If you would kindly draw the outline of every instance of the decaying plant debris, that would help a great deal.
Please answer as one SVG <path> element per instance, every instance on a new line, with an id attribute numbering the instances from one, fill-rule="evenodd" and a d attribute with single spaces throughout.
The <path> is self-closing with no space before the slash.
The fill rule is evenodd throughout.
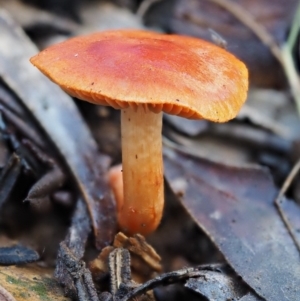
<path id="1" fill-rule="evenodd" d="M 167 0 L 69 1 L 0 0 L 0 300 L 56 300 L 105 301 L 154 300 L 158 301 L 181 300 L 298 301 L 300 292 L 299 235 L 300 218 L 299 161 L 300 122 L 295 103 L 299 102 L 299 48 L 294 46 L 299 39 L 299 26 L 297 22 L 300 12 L 298 1 L 280 1 L 184 0 Z M 206 121 L 191 121 L 165 115 L 163 129 L 166 201 L 162 222 L 157 230 L 146 238 L 140 235 L 128 237 L 118 232 L 115 204 L 106 178 L 109 167 L 120 162 L 121 156 L 119 122 L 119 111 L 76 102 L 42 76 L 27 60 L 41 48 L 72 36 L 93 31 L 120 27 L 148 28 L 206 38 L 234 53 L 246 62 L 250 70 L 250 89 L 247 102 L 236 119 L 226 124 L 213 124 Z"/>

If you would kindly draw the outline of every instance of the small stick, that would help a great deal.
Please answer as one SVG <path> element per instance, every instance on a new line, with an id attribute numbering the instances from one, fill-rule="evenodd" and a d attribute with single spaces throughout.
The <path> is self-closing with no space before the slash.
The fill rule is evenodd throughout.
<path id="1" fill-rule="evenodd" d="M 285 181 L 282 187 L 279 192 L 278 196 L 275 200 L 275 204 L 278 211 L 290 234 L 299 252 L 300 252 L 300 245 L 297 239 L 292 230 L 292 227 L 281 207 L 280 204 L 283 197 L 286 192 L 290 186 L 295 177 L 298 173 L 300 169 L 300 160 L 299 158 L 297 162 L 294 166 Z"/>
<path id="2" fill-rule="evenodd" d="M 120 290 L 120 286 L 123 284 L 128 284 L 131 280 L 130 258 L 130 254 L 128 250 L 126 249 L 121 248 L 117 248 L 111 252 L 109 256 L 109 265 L 111 281 L 111 286 L 110 288 L 111 292 L 114 296 L 117 295 L 118 291 Z"/>
<path id="3" fill-rule="evenodd" d="M 94 284 L 92 280 L 91 272 L 86 268 L 84 261 L 78 259 L 76 255 L 69 249 L 65 242 L 61 242 L 59 250 L 59 257 L 62 262 L 68 273 L 71 277 L 74 282 L 77 292 L 77 296 L 79 301 L 99 301 L 96 290 Z"/>

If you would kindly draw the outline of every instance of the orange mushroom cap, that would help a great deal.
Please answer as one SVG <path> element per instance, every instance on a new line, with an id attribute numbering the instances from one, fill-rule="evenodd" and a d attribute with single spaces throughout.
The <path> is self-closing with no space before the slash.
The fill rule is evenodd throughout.
<path id="1" fill-rule="evenodd" d="M 31 58 L 31 62 L 53 81 L 71 95 L 95 104 L 108 105 L 118 109 L 137 106 L 142 104 L 153 112 L 163 111 L 167 113 L 193 119 L 205 119 L 217 122 L 223 122 L 234 118 L 245 101 L 248 87 L 248 71 L 244 64 L 231 54 L 215 45 L 195 38 L 182 36 L 161 34 L 152 32 L 132 30 L 120 30 L 96 33 L 81 37 L 76 37 L 50 47 Z"/>

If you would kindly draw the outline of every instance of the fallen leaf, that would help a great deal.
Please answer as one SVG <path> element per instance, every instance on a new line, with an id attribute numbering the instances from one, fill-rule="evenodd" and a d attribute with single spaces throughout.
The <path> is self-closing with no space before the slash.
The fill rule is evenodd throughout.
<path id="1" fill-rule="evenodd" d="M 4 81 L 17 95 L 25 107 L 29 110 L 61 154 L 69 168 L 86 203 L 90 214 L 96 240 L 96 245 L 99 249 L 111 242 L 116 228 L 115 206 L 104 175 L 109 162 L 108 158 L 98 152 L 96 143 L 71 98 L 64 93 L 55 85 L 48 80 L 35 68 L 29 63 L 29 58 L 39 52 L 26 36 L 22 30 L 8 15 L 4 10 L 0 10 L 0 75 Z"/>
<path id="2" fill-rule="evenodd" d="M 31 248 L 20 245 L 13 245 L 15 246 L 7 247 L 0 247 L 0 265 L 10 265 L 23 264 L 36 261 L 39 260 L 40 256 L 39 255 L 36 251 Z"/>
<path id="3" fill-rule="evenodd" d="M 267 170 L 257 167 L 232 167 L 197 158 L 169 150 L 165 154 L 165 175 L 172 188 L 176 191 L 176 183 L 184 181 L 180 188 L 182 197 L 178 197 L 181 203 L 202 230 L 207 234 L 224 256 L 233 269 L 259 295 L 269 301 L 294 301 L 299 298 L 300 288 L 300 276 L 299 253 L 288 231 L 280 217 L 274 203 L 278 192 L 273 183 L 270 174 Z"/>
<path id="4" fill-rule="evenodd" d="M 253 295 L 249 294 L 244 296 L 240 299 L 238 300 L 240 301 L 262 301 L 262 299 Z"/>
<path id="5" fill-rule="evenodd" d="M 37 24 L 46 26 L 50 26 L 55 27 L 57 31 L 66 32 L 72 32 L 78 29 L 78 25 L 74 22 L 70 21 L 70 19 L 64 18 L 40 9 L 34 7 L 17 0 L 9 0 L 11 1 L 4 0 L 0 0 L 0 6 L 4 9 L 6 9 L 21 26 L 25 28 L 29 28 Z"/>
<path id="6" fill-rule="evenodd" d="M 117 248 L 125 248 L 130 252 L 131 256 L 131 265 L 133 276 L 133 280 L 136 280 L 138 282 L 143 282 L 152 277 L 155 272 L 161 272 L 162 269 L 161 264 L 161 259 L 155 250 L 151 245 L 147 243 L 146 239 L 140 234 L 136 234 L 131 237 L 127 237 L 124 233 L 119 232 L 115 237 L 114 241 L 113 246 Z"/>
<path id="7" fill-rule="evenodd" d="M 237 300 L 241 300 L 242 296 L 250 296 L 254 298 L 253 300 L 262 300 L 253 293 L 245 294 L 248 293 L 248 289 L 232 271 L 226 267 L 226 266 L 216 270 L 212 269 L 212 270 L 203 271 L 203 276 L 188 279 L 185 284 L 185 288 L 186 287 L 206 298 L 207 300 L 212 301 Z"/>
<path id="8" fill-rule="evenodd" d="M 127 237 L 126 235 L 120 232 L 115 236 L 113 247 L 109 246 L 103 249 L 96 259 L 95 259 L 88 264 L 93 274 L 94 279 L 100 279 L 104 277 L 109 271 L 108 264 L 108 258 L 110 253 L 116 248 L 123 248 L 129 251 L 131 258 L 130 262 L 132 275 L 131 275 L 133 280 L 138 283 L 142 283 L 152 278 L 158 272 L 162 272 L 161 260 L 160 256 L 156 252 L 154 248 L 149 244 L 147 242 L 143 236 L 139 234 L 137 234 L 131 237 Z"/>

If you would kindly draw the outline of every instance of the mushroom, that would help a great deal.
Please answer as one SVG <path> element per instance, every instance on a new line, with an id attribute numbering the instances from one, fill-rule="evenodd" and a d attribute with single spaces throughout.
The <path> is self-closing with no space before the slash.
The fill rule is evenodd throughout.
<path id="1" fill-rule="evenodd" d="M 101 32 L 74 38 L 48 48 L 31 58 L 31 62 L 53 81 L 69 94 L 83 100 L 99 105 L 106 105 L 121 110 L 122 158 L 123 165 L 124 199 L 118 214 L 119 224 L 122 230 L 130 234 L 136 233 L 147 234 L 156 229 L 160 222 L 162 216 L 164 200 L 162 145 L 161 133 L 162 129 L 162 112 L 193 119 L 205 119 L 216 122 L 225 122 L 235 117 L 245 100 L 248 87 L 248 71 L 243 63 L 225 50 L 205 41 L 190 37 L 134 30 L 115 30 Z"/>
<path id="2" fill-rule="evenodd" d="M 119 164 L 109 168 L 108 173 L 108 181 L 113 193 L 116 203 L 118 212 L 122 212 L 121 211 L 124 201 L 123 184 L 122 165 L 123 164 Z"/>

